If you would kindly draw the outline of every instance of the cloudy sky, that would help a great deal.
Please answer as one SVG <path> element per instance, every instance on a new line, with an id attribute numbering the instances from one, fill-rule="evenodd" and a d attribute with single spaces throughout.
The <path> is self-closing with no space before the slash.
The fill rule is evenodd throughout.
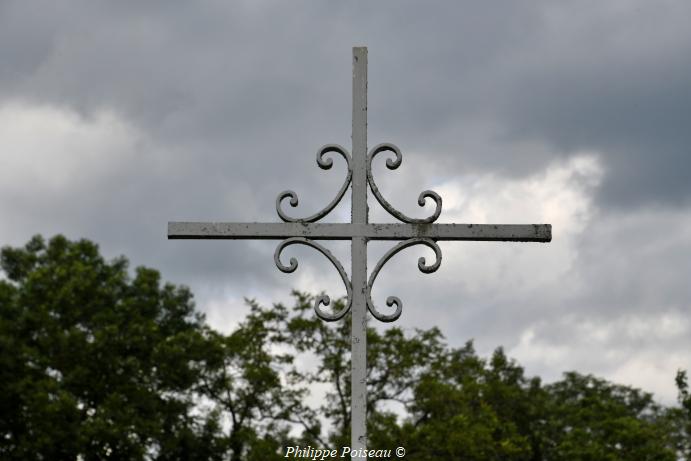
<path id="1" fill-rule="evenodd" d="M 309 249 L 289 249 L 302 262 L 296 274 L 279 273 L 271 257 L 277 242 L 166 240 L 167 221 L 185 220 L 278 222 L 274 202 L 278 192 L 293 188 L 302 199 L 294 213 L 311 214 L 330 202 L 343 180 L 346 165 L 337 159 L 329 172 L 318 169 L 313 155 L 323 143 L 351 144 L 351 47 L 369 48 L 369 143 L 392 142 L 402 149 L 403 165 L 394 172 L 375 164 L 375 176 L 383 193 L 398 208 L 419 218 L 427 215 L 415 203 L 420 190 L 433 189 L 444 199 L 441 223 L 552 223 L 554 240 L 549 244 L 442 242 L 443 264 L 433 276 L 417 272 L 416 258 L 430 255 L 426 248 L 410 248 L 385 265 L 372 294 L 383 311 L 387 295 L 403 299 L 402 328 L 440 326 L 452 346 L 473 338 L 482 355 L 501 345 L 532 374 L 551 380 L 572 369 L 650 390 L 665 404 L 675 401 L 674 375 L 678 368 L 691 368 L 691 28 L 691 3 L 686 1 L 478 2 L 377 2 L 73 1 L 0 0 L 0 245 L 21 245 L 36 233 L 93 239 L 108 257 L 125 254 L 134 264 L 159 268 L 166 280 L 189 285 L 212 325 L 227 332 L 247 313 L 244 296 L 266 303 L 289 301 L 291 288 L 343 297 L 345 290 L 327 260 Z M 370 268 L 393 243 L 374 243 L 369 246 Z M 346 199 L 325 221 L 348 221 L 350 203 Z M 327 244 L 349 270 L 348 244 Z M 371 221 L 393 222 L 370 197 Z"/>

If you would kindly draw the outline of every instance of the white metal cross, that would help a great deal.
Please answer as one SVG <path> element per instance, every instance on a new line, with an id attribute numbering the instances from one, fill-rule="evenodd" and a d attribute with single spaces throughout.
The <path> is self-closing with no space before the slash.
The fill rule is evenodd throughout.
<path id="1" fill-rule="evenodd" d="M 401 164 L 402 156 L 398 148 L 391 144 L 379 144 L 367 152 L 367 47 L 355 47 L 353 51 L 353 82 L 352 157 L 343 146 L 332 144 L 324 146 L 317 151 L 317 165 L 324 170 L 331 168 L 333 159 L 324 155 L 331 153 L 339 154 L 345 159 L 348 169 L 346 178 L 335 199 L 321 211 L 307 218 L 292 218 L 281 209 L 283 199 L 288 199 L 292 208 L 298 205 L 298 195 L 292 191 L 281 192 L 276 201 L 276 209 L 283 223 L 168 222 L 168 239 L 267 239 L 282 240 L 274 254 L 275 263 L 280 270 L 287 273 L 295 271 L 298 264 L 295 258 L 291 258 L 288 265 L 281 263 L 280 255 L 287 246 L 298 244 L 310 246 L 325 255 L 337 270 L 346 287 L 347 301 L 344 308 L 337 312 L 329 313 L 320 307 L 330 305 L 329 296 L 317 297 L 314 306 L 317 315 L 325 321 L 338 321 L 350 311 L 352 315 L 352 343 L 351 366 L 352 370 L 351 439 L 354 459 L 365 459 L 366 441 L 366 340 L 367 310 L 379 321 L 392 322 L 401 316 L 402 302 L 396 297 L 390 296 L 386 302 L 389 307 L 397 306 L 392 314 L 381 313 L 374 305 L 371 298 L 372 285 L 383 265 L 396 253 L 412 245 L 423 244 L 435 252 L 435 263 L 427 265 L 425 258 L 418 258 L 418 268 L 424 273 L 436 272 L 441 262 L 441 251 L 436 242 L 442 240 L 467 241 L 551 242 L 551 224 L 518 225 L 432 224 L 441 214 L 442 197 L 432 191 L 423 191 L 417 200 L 421 207 L 429 197 L 435 204 L 435 212 L 427 218 L 421 219 L 410 218 L 394 208 L 379 192 L 372 175 L 372 159 L 384 151 L 395 155 L 385 161 L 391 171 Z M 352 182 L 352 223 L 316 223 L 335 207 L 345 194 Z M 352 273 L 350 279 L 341 264 L 328 249 L 316 242 L 318 240 L 351 240 Z M 368 240 L 394 240 L 401 241 L 384 255 L 367 279 L 367 244 Z M 368 223 L 367 186 L 385 210 L 402 222 L 391 224 Z"/>

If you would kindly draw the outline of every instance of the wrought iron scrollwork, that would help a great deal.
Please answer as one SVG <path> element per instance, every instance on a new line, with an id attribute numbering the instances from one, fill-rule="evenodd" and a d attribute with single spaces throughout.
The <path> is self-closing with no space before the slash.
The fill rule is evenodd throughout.
<path id="1" fill-rule="evenodd" d="M 276 200 L 276 210 L 280 218 L 285 222 L 315 222 L 327 215 L 341 200 L 349 186 L 352 178 L 352 164 L 350 155 L 345 148 L 336 144 L 328 144 L 323 146 L 317 151 L 316 160 L 319 167 L 324 170 L 331 169 L 334 160 L 330 157 L 324 157 L 324 155 L 331 152 L 335 152 L 339 154 L 345 159 L 347 166 L 347 174 L 344 182 L 336 196 L 325 208 L 311 216 L 304 218 L 296 218 L 288 216 L 281 208 L 281 204 L 284 199 L 289 198 L 289 203 L 291 207 L 297 207 L 299 202 L 297 194 L 291 190 L 287 190 L 280 193 Z"/>
<path id="2" fill-rule="evenodd" d="M 421 272 L 426 273 L 434 273 L 440 266 L 442 257 L 441 250 L 434 240 L 426 238 L 413 238 L 399 243 L 387 252 L 380 260 L 375 267 L 369 278 L 366 289 L 366 300 L 368 309 L 375 318 L 383 322 L 392 322 L 398 319 L 402 312 L 402 301 L 397 296 L 389 296 L 385 303 L 390 307 L 396 305 L 395 311 L 391 314 L 383 314 L 377 310 L 372 301 L 371 296 L 371 291 L 375 280 L 379 272 L 386 262 L 396 254 L 404 249 L 414 245 L 421 244 L 431 248 L 435 254 L 435 262 L 428 266 L 424 257 L 418 258 L 418 267 Z"/>
<path id="3" fill-rule="evenodd" d="M 377 200 L 388 213 L 403 222 L 408 223 L 432 223 L 440 216 L 442 205 L 442 198 L 435 192 L 430 190 L 426 190 L 421 193 L 418 198 L 418 205 L 424 207 L 427 198 L 431 198 L 435 203 L 435 212 L 430 216 L 422 219 L 412 218 L 397 210 L 382 196 L 373 178 L 372 169 L 372 163 L 373 159 L 377 154 L 388 151 L 394 153 L 395 158 L 390 158 L 386 160 L 386 165 L 389 170 L 395 170 L 402 164 L 402 155 L 399 149 L 395 145 L 388 143 L 383 143 L 374 147 L 369 153 L 367 157 L 367 179 L 373 193 Z"/>
<path id="4" fill-rule="evenodd" d="M 284 265 L 280 259 L 281 253 L 287 246 L 299 244 L 309 246 L 319 251 L 331 262 L 338 272 L 345 286 L 347 293 L 347 301 L 344 308 L 332 314 L 326 312 L 321 309 L 321 305 L 328 306 L 331 301 L 329 296 L 325 295 L 321 295 L 315 299 L 314 309 L 318 317 L 326 321 L 335 321 L 340 319 L 347 314 L 351 307 L 352 301 L 352 285 L 342 265 L 329 250 L 312 240 L 300 237 L 294 237 L 282 241 L 275 250 L 274 257 L 275 263 L 279 270 L 285 273 L 292 273 L 297 269 L 298 265 L 297 259 L 293 257 L 290 258 L 288 266 Z"/>

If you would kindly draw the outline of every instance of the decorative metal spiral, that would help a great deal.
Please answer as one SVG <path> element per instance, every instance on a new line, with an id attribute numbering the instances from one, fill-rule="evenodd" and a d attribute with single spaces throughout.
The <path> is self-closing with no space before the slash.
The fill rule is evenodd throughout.
<path id="1" fill-rule="evenodd" d="M 284 265 L 280 259 L 281 253 L 287 246 L 299 244 L 309 246 L 319 251 L 331 262 L 338 272 L 346 288 L 347 294 L 347 301 L 345 307 L 339 311 L 331 314 L 322 310 L 320 305 L 328 306 L 331 301 L 329 296 L 325 295 L 320 296 L 315 299 L 314 309 L 318 317 L 326 321 L 335 321 L 341 319 L 350 309 L 352 302 L 352 285 L 343 267 L 340 263 L 329 250 L 312 240 L 300 237 L 295 237 L 284 240 L 280 243 L 276 249 L 274 255 L 274 261 L 279 270 L 285 273 L 292 273 L 297 269 L 298 265 L 297 259 L 293 257 L 290 258 L 288 266 Z"/>
<path id="2" fill-rule="evenodd" d="M 344 183 L 333 200 L 322 210 L 306 218 L 296 218 L 288 216 L 281 208 L 281 204 L 284 199 L 289 198 L 290 207 L 297 207 L 299 202 L 297 194 L 291 190 L 287 190 L 280 193 L 276 200 L 276 210 L 280 218 L 285 222 L 315 222 L 327 215 L 341 200 L 349 186 L 352 178 L 352 165 L 351 158 L 346 149 L 339 145 L 335 144 L 328 144 L 323 146 L 317 151 L 316 160 L 319 167 L 324 170 L 330 169 L 333 164 L 333 159 L 329 157 L 325 159 L 324 155 L 330 152 L 335 152 L 341 155 L 345 159 L 347 166 L 347 174 Z"/>
<path id="3" fill-rule="evenodd" d="M 408 223 L 432 223 L 440 216 L 442 205 L 442 198 L 435 192 L 430 190 L 426 190 L 421 193 L 418 198 L 418 205 L 424 207 L 427 198 L 431 198 L 435 203 L 436 207 L 434 212 L 430 217 L 419 219 L 410 217 L 395 209 L 381 194 L 373 178 L 372 171 L 372 162 L 374 157 L 379 153 L 389 151 L 395 153 L 395 159 L 386 159 L 386 165 L 388 169 L 393 170 L 397 169 L 402 163 L 402 155 L 399 149 L 395 145 L 388 143 L 383 143 L 374 147 L 369 153 L 367 157 L 367 179 L 373 193 L 377 200 L 388 213 L 403 222 Z"/>
<path id="4" fill-rule="evenodd" d="M 424 257 L 418 258 L 418 267 L 421 272 L 426 273 L 434 273 L 440 266 L 442 257 L 440 248 L 434 240 L 426 238 L 413 238 L 399 243 L 387 252 L 380 260 L 375 267 L 368 280 L 366 291 L 366 300 L 368 309 L 375 318 L 383 322 L 392 322 L 398 319 L 402 312 L 402 302 L 397 296 L 389 296 L 385 303 L 390 307 L 396 305 L 395 311 L 391 314 L 383 314 L 377 310 L 372 301 L 371 296 L 371 290 L 374 282 L 379 272 L 386 262 L 399 252 L 404 249 L 414 245 L 421 244 L 431 248 L 435 254 L 435 262 L 428 266 Z"/>

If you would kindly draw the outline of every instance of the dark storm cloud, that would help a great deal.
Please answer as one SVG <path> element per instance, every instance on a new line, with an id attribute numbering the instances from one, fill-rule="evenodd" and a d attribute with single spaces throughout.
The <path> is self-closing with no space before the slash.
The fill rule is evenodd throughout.
<path id="1" fill-rule="evenodd" d="M 0 49 L 5 61 L 0 72 L 1 94 L 66 105 L 87 113 L 105 106 L 119 111 L 161 143 L 187 147 L 198 159 L 228 171 L 236 168 L 242 177 L 270 160 L 292 177 L 305 176 L 286 159 L 315 144 L 349 141 L 349 47 L 362 43 L 370 47 L 370 138 L 373 143 L 390 139 L 408 150 L 425 151 L 464 170 L 478 168 L 526 175 L 550 160 L 540 152 L 516 152 L 491 147 L 498 140 L 538 140 L 565 154 L 580 149 L 600 150 L 610 174 L 601 192 L 606 205 L 633 206 L 645 202 L 683 203 L 691 193 L 688 121 L 691 117 L 691 35 L 683 20 L 691 11 L 686 2 L 611 4 L 498 3 L 420 5 L 408 2 L 339 5 L 263 3 L 224 3 L 210 1 L 191 4 L 180 2 L 74 2 L 58 7 L 51 3 L 4 2 L 2 9 Z M 467 144 L 465 139 L 477 134 L 478 125 L 488 129 L 477 143 Z"/>
<path id="2" fill-rule="evenodd" d="M 575 6 L 552 20 L 552 25 L 538 33 L 534 53 L 521 52 L 527 62 L 519 68 L 517 83 L 502 93 L 506 107 L 508 136 L 515 138 L 536 137 L 547 141 L 566 152 L 579 149 L 601 150 L 609 176 L 600 193 L 605 205 L 621 207 L 639 206 L 643 203 L 680 204 L 687 202 L 691 196 L 691 183 L 688 179 L 691 168 L 691 131 L 687 128 L 691 115 L 691 48 L 691 34 L 683 19 L 691 13 L 690 4 L 664 2 L 660 4 L 641 4 L 634 8 L 608 8 L 600 15 L 586 14 Z"/>

